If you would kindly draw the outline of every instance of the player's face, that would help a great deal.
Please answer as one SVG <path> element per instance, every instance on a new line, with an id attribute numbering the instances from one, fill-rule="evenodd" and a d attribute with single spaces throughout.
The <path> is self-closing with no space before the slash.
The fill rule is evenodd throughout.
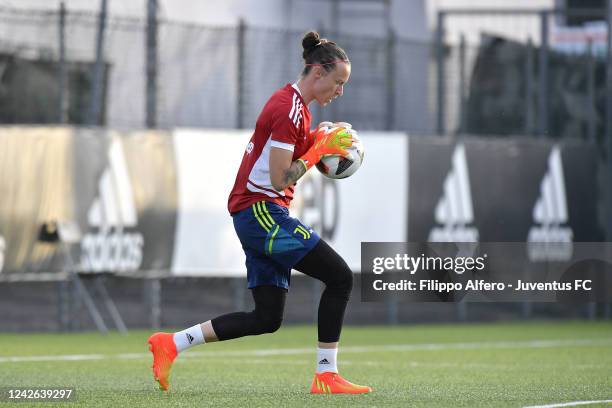
<path id="1" fill-rule="evenodd" d="M 315 83 L 314 92 L 315 98 L 321 106 L 326 106 L 333 100 L 343 94 L 343 89 L 350 76 L 351 70 L 350 64 L 339 62 L 334 70 L 327 72 L 320 66 L 317 75 L 317 79 Z"/>

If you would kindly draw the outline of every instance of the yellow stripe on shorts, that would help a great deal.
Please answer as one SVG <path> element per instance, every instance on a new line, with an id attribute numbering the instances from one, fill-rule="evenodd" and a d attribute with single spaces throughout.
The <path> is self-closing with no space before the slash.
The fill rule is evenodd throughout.
<path id="1" fill-rule="evenodd" d="M 256 204 L 253 204 L 252 206 L 255 217 L 264 230 L 269 233 L 270 229 L 270 228 L 266 226 L 260 217 L 256 207 Z"/>
<path id="2" fill-rule="evenodd" d="M 276 227 L 273 233 L 272 234 L 271 238 L 270 238 L 268 246 L 269 246 L 269 254 L 271 255 L 272 253 L 273 241 L 276 235 L 277 234 L 280 227 L 279 225 L 276 225 Z"/>
<path id="3" fill-rule="evenodd" d="M 267 217 L 272 226 L 276 223 L 269 212 L 265 201 L 263 201 L 262 204 L 263 209 L 263 213 L 264 217 Z"/>
<path id="4" fill-rule="evenodd" d="M 263 223 L 267 225 L 268 229 L 272 228 L 274 224 L 274 222 L 270 222 L 268 218 L 263 210 L 263 202 L 257 202 L 256 205 L 257 210 L 260 217 Z"/>

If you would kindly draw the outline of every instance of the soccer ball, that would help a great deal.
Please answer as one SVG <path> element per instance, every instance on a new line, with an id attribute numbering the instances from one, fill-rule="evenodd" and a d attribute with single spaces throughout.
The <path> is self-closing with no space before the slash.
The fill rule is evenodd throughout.
<path id="1" fill-rule="evenodd" d="M 350 125 L 341 123 L 337 124 L 332 124 L 328 122 L 320 125 L 324 126 L 333 127 L 342 126 L 346 128 L 346 132 L 351 134 L 353 143 L 351 147 L 347 149 L 348 153 L 347 158 L 340 155 L 332 155 L 323 157 L 316 166 L 321 173 L 327 177 L 334 179 L 339 179 L 346 178 L 352 175 L 358 170 L 362 163 L 364 155 L 364 147 L 355 130 L 351 129 Z"/>

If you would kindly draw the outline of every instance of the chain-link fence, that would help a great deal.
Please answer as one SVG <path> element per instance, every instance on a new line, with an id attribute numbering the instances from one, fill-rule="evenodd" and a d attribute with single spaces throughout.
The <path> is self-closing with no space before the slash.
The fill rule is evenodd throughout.
<path id="1" fill-rule="evenodd" d="M 386 39 L 329 33 L 330 37 L 344 47 L 352 61 L 352 75 L 343 96 L 324 110 L 312 103 L 313 120 L 341 120 L 351 122 L 358 129 L 400 130 L 415 133 L 458 133 L 546 135 L 553 137 L 603 138 L 605 122 L 605 34 L 596 29 L 573 31 L 564 25 L 570 14 L 554 11 L 459 11 L 440 13 L 438 39 L 432 43 L 395 38 L 391 31 Z M 0 8 L 0 85 L 0 123 L 58 123 L 65 115 L 68 123 L 85 124 L 93 107 L 92 94 L 96 85 L 100 85 L 100 111 L 94 123 L 120 128 L 142 128 L 146 124 L 147 86 L 147 25 L 145 19 L 108 17 L 104 31 L 103 76 L 95 82 L 96 45 L 99 14 L 67 11 L 63 20 L 60 11 L 37 11 Z M 155 123 L 160 127 L 251 128 L 268 97 L 277 89 L 298 78 L 302 66 L 300 41 L 304 32 L 250 27 L 217 27 L 183 24 L 161 21 L 158 25 L 156 63 Z"/>
<path id="2" fill-rule="evenodd" d="M 476 134 L 486 136 L 520 136 L 550 138 L 563 142 L 582 142 L 597 145 L 598 177 L 584 182 L 596 183 L 603 193 L 598 210 L 607 224 L 608 238 L 612 237 L 612 135 L 612 83 L 611 10 L 582 8 L 578 9 L 524 10 L 517 9 L 495 10 L 447 10 L 439 12 L 436 39 L 436 106 L 436 134 Z"/>
<path id="3" fill-rule="evenodd" d="M 297 79 L 302 68 L 301 43 L 303 32 L 239 26 L 227 28 L 182 24 L 162 21 L 158 23 L 156 81 L 156 125 L 162 127 L 251 128 L 266 101 L 275 90 Z M 63 20 L 60 12 L 0 9 L 0 58 L 5 62 L 1 79 L 4 89 L 13 89 L 12 93 L 0 96 L 0 123 L 61 123 L 61 94 L 67 95 L 67 123 L 84 124 L 92 106 L 97 35 L 99 19 L 97 14 L 67 11 Z M 434 117 L 432 112 L 435 84 L 431 84 L 431 44 L 395 38 L 372 38 L 340 35 L 331 37 L 346 50 L 352 62 L 352 75 L 343 96 L 324 110 L 312 105 L 313 121 L 332 119 L 351 122 L 358 129 L 383 129 L 429 133 L 433 131 Z M 101 111 L 95 123 L 118 128 L 141 128 L 146 124 L 147 77 L 146 72 L 146 19 L 107 17 L 105 27 L 103 49 L 104 74 L 101 81 Z M 65 48 L 65 64 L 60 56 L 62 41 Z M 6 73 L 21 72 L 20 81 Z M 62 69 L 66 78 L 64 90 L 60 80 Z"/>
<path id="4" fill-rule="evenodd" d="M 606 103 L 606 10 L 516 10 L 458 10 L 441 12 L 438 18 L 437 71 L 436 133 L 465 133 L 491 135 L 524 135 L 592 141 L 605 145 Z M 602 21 L 574 27 L 565 25 L 572 16 L 587 15 Z"/>

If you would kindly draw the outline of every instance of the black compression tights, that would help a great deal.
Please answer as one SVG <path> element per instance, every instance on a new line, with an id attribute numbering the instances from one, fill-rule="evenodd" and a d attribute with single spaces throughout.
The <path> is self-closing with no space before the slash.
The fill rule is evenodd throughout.
<path id="1" fill-rule="evenodd" d="M 323 342 L 337 342 L 340 336 L 346 305 L 349 299 L 352 288 L 352 272 L 343 259 L 324 241 L 320 241 L 294 268 L 298 271 L 322 281 L 326 286 L 321 297 L 318 312 L 318 341 Z M 252 312 L 239 312 L 222 315 L 212 320 L 212 326 L 219 340 L 227 340 L 240 337 L 274 332 L 281 326 L 287 290 L 273 286 L 260 286 L 252 289 L 252 293 L 256 307 Z"/>

